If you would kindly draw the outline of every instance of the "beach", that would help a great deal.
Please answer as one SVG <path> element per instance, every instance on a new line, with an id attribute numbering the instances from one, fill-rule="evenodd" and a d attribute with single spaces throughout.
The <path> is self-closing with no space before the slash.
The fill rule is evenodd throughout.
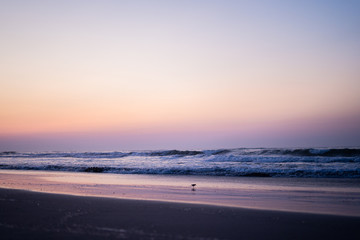
<path id="1" fill-rule="evenodd" d="M 68 172 L 54 171 L 40 171 L 0 170 L 0 187 L 5 188 L 26 190 L 60 194 L 127 199 L 146 200 L 187 203 L 266 210 L 293 212 L 311 213 L 360 217 L 360 180 L 356 178 L 341 179 L 333 178 L 280 178 L 246 177 L 201 176 L 179 175 L 126 174 Z M 194 190 L 190 184 L 196 184 Z"/>
<path id="2" fill-rule="evenodd" d="M 315 239 L 360 239 L 360 9 L 360 1 L 113 1 L 84 1 L 0 1 L 0 80 L 0 240 L 55 239 L 185 239 L 206 240 Z"/>
<path id="3" fill-rule="evenodd" d="M 85 197 L 57 194 L 51 194 L 9 189 L 0 189 L 0 230 L 2 239 L 120 239 L 358 239 L 360 232 L 359 228 L 360 218 L 328 215 L 295 213 L 276 211 L 256 210 L 195 204 L 174 203 L 154 201 L 116 199 L 95 197 Z"/>
<path id="4" fill-rule="evenodd" d="M 165 176 L 133 175 L 36 171 L 0 170 L 0 233 L 3 239 L 162 239 L 344 239 L 358 239 L 360 232 L 358 227 L 360 223 L 358 187 L 354 186 L 357 180 L 325 180 L 287 179 L 265 178 L 219 178 L 199 176 Z M 193 191 L 190 183 L 196 180 L 197 185 Z"/>

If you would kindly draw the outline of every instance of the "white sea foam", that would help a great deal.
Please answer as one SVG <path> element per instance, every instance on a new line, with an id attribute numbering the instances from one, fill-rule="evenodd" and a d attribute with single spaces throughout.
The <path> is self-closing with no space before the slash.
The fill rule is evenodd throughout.
<path id="1" fill-rule="evenodd" d="M 348 149 L 258 149 L 239 148 L 241 149 L 228 149 L 193 151 L 168 150 L 164 151 L 108 152 L 38 152 L 30 153 L 4 152 L 0 153 L 0 169 L 44 170 L 59 171 L 90 172 L 103 172 L 127 174 L 165 174 L 188 175 L 231 176 L 289 177 L 331 177 L 360 178 L 360 149 L 356 148 Z"/>

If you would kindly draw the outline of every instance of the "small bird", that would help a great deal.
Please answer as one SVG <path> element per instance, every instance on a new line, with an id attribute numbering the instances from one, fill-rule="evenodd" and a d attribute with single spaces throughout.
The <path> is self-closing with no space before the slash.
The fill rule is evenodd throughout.
<path id="1" fill-rule="evenodd" d="M 195 191 L 195 188 L 196 184 L 191 184 L 192 188 L 192 191 Z"/>

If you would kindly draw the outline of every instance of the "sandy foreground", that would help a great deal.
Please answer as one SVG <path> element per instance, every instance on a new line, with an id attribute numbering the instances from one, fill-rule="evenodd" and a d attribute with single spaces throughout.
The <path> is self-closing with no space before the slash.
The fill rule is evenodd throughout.
<path id="1" fill-rule="evenodd" d="M 5 189 L 0 189 L 0 231 L 1 239 L 154 239 L 359 239 L 360 233 L 360 217 L 355 217 L 283 212 L 203 205 L 197 204 L 176 203 L 153 201 L 74 196 L 69 195 L 42 193 L 21 190 Z"/>
<path id="2" fill-rule="evenodd" d="M 339 181 L 327 180 L 285 179 L 250 179 L 199 177 L 126 175 L 28 171 L 10 171 L 0 170 L 0 239 L 360 239 L 359 189 L 358 181 L 354 180 Z M 191 182 L 197 182 L 196 191 L 191 190 Z"/>

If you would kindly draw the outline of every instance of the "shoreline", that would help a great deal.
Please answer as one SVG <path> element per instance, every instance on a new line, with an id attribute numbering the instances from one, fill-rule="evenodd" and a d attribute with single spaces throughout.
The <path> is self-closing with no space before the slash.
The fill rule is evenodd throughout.
<path id="1" fill-rule="evenodd" d="M 345 235 L 347 239 L 357 239 L 359 232 L 360 217 L 353 217 L 276 211 L 202 205 L 203 204 L 176 203 L 153 201 L 76 196 L 60 194 L 41 193 L 22 190 L 6 189 L 0 188 L 0 232 L 4 239 L 61 239 L 65 238 L 74 239 L 100 239 L 105 237 L 109 239 L 342 239 Z"/>
<path id="2" fill-rule="evenodd" d="M 279 211 L 292 212 L 297 212 L 360 217 L 360 189 L 359 180 L 343 179 L 279 179 L 247 178 L 192 176 L 125 175 L 117 174 L 56 172 L 36 171 L 0 170 L 0 187 L 4 188 L 29 190 L 33 191 L 84 196 L 107 197 L 121 199 L 131 199 L 200 204 Z M 197 183 L 196 191 L 192 191 L 191 183 Z"/>

